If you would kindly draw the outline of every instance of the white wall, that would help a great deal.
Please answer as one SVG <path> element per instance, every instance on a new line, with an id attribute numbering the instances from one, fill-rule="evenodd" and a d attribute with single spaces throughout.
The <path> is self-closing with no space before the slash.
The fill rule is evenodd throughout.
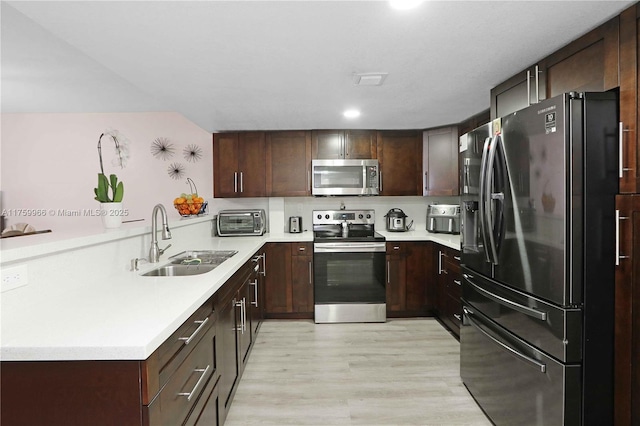
<path id="1" fill-rule="evenodd" d="M 52 114 L 2 114 L 0 163 L 1 171 L 2 208 L 8 213 L 7 224 L 30 223 L 37 229 L 67 230 L 79 227 L 102 230 L 101 218 L 97 216 L 85 216 L 82 209 L 98 209 L 99 203 L 94 198 L 94 190 L 100 169 L 97 148 L 99 136 L 107 129 L 116 129 L 130 141 L 131 156 L 125 169 L 115 168 L 111 163 L 114 151 L 112 140 L 103 137 L 102 144 L 105 174 L 116 173 L 124 183 L 125 191 L 123 206 L 130 213 L 124 220 L 150 219 L 152 207 L 158 203 L 163 203 L 172 217 L 180 217 L 173 207 L 173 199 L 183 192 L 190 192 L 186 177 L 190 177 L 196 184 L 200 195 L 209 200 L 213 195 L 212 138 L 210 134 L 177 113 L 84 113 Z M 160 137 L 168 138 L 176 152 L 171 159 L 164 161 L 153 156 L 150 149 L 153 141 Z M 194 163 L 185 161 L 182 150 L 192 143 L 202 149 L 202 158 Z M 173 180 L 166 171 L 172 162 L 178 162 L 185 167 L 185 178 Z M 41 216 L 27 216 L 27 212 L 19 213 L 14 209 L 34 209 L 45 213 Z M 62 216 L 58 213 L 63 209 L 80 212 L 80 216 Z"/>

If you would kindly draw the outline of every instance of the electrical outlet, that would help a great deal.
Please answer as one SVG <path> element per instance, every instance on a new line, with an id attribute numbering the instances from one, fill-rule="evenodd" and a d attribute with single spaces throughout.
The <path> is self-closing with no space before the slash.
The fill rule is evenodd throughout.
<path id="1" fill-rule="evenodd" d="M 11 290 L 27 285 L 28 281 L 28 269 L 27 264 L 8 268 L 3 267 L 0 271 L 1 281 L 0 279 L 1 288 L 0 292 L 5 292 Z"/>

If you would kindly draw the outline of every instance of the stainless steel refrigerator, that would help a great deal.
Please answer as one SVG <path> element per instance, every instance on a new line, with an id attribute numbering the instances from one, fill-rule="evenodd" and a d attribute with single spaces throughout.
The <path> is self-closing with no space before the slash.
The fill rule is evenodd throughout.
<path id="1" fill-rule="evenodd" d="M 614 197 L 618 190 L 618 103 L 616 93 L 568 93 L 544 101 L 504 117 L 461 137 L 461 196 L 463 296 L 463 324 L 461 328 L 460 374 L 464 383 L 479 405 L 496 425 L 613 425 L 613 391 L 614 211 Z"/>

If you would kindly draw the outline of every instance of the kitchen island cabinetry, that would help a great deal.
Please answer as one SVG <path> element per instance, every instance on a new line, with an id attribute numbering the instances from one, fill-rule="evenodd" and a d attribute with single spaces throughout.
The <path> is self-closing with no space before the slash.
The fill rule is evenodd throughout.
<path id="1" fill-rule="evenodd" d="M 422 195 L 422 131 L 412 130 L 377 131 L 377 154 L 380 170 L 380 195 L 389 196 Z"/>
<path id="2" fill-rule="evenodd" d="M 267 196 L 274 197 L 311 196 L 311 131 L 272 131 L 266 133 L 266 188 Z"/>
<path id="3" fill-rule="evenodd" d="M 459 151 L 458 130 L 456 126 L 429 130 L 423 132 L 423 163 L 422 168 L 424 177 L 423 190 L 422 196 L 453 196 L 459 194 L 458 155 Z"/>
<path id="4" fill-rule="evenodd" d="M 214 164 L 213 171 L 214 197 L 261 197 L 266 196 L 265 179 L 265 132 L 236 132 L 234 133 L 218 133 L 213 135 L 213 158 Z"/>
<path id="5" fill-rule="evenodd" d="M 640 424 L 640 195 L 618 195 L 616 199 L 616 215 L 618 234 L 616 255 L 615 286 L 615 330 L 614 395 L 615 402 L 614 414 L 615 424 L 623 426 Z"/>
<path id="6" fill-rule="evenodd" d="M 433 301 L 432 286 L 430 282 L 430 272 L 432 268 L 432 242 L 386 242 L 387 280 L 386 285 L 387 317 L 400 317 L 427 316 L 433 308 Z"/>
<path id="7" fill-rule="evenodd" d="M 376 132 L 372 130 L 314 130 L 312 133 L 312 159 L 375 159 L 377 155 L 376 146 Z"/>
<path id="8" fill-rule="evenodd" d="M 211 299 L 198 310 L 145 361 L 19 361 L 2 363 L 2 423 L 8 425 L 22 425 L 29 426 L 41 424 L 62 425 L 140 425 L 147 426 L 188 423 L 196 424 L 200 418 L 217 418 L 217 386 L 220 375 L 216 361 L 217 315 Z"/>
<path id="9" fill-rule="evenodd" d="M 460 252 L 456 250 L 446 247 L 437 244 L 434 250 L 436 267 L 434 281 L 436 284 L 436 312 L 439 319 L 459 338 L 462 315 L 461 290 L 461 283 Z"/>
<path id="10" fill-rule="evenodd" d="M 616 17 L 543 59 L 536 64 L 500 84 L 491 90 L 491 119 L 498 118 L 548 98 L 570 91 L 605 91 L 619 86 L 619 17 Z"/>
<path id="11" fill-rule="evenodd" d="M 264 289 L 265 297 L 265 318 L 313 318 L 313 262 L 312 243 L 304 242 L 300 243 L 268 243 L 266 251 L 266 273 Z"/>

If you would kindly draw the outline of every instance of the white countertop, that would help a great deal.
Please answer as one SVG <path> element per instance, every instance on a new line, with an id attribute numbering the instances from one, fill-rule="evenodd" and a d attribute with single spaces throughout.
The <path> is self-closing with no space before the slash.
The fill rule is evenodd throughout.
<path id="1" fill-rule="evenodd" d="M 220 237 L 207 239 L 208 243 L 193 247 L 173 248 L 179 250 L 238 250 L 237 254 L 212 271 L 204 274 L 184 278 L 170 277 L 144 277 L 139 275 L 167 262 L 166 258 L 156 265 L 142 264 L 139 271 L 115 271 L 109 274 L 86 277 L 69 275 L 61 289 L 47 293 L 46 303 L 24 304 L 24 309 L 12 309 L 10 317 L 3 317 L 0 356 L 3 361 L 52 360 L 144 360 L 227 281 L 265 242 L 296 242 L 313 240 L 313 233 L 308 231 L 298 234 L 267 234 L 261 237 Z M 389 241 L 433 241 L 456 249 L 460 248 L 460 235 L 432 234 L 422 230 L 399 233 L 382 231 Z M 40 256 L 54 250 L 51 245 L 30 251 L 27 247 L 13 247 L 8 254 L 13 258 L 24 252 Z M 110 237 L 81 237 L 77 242 L 88 245 Z M 119 231 L 124 235 L 134 231 L 125 230 Z M 92 285 L 82 285 L 89 279 Z M 67 241 L 65 247 L 74 243 Z"/>

